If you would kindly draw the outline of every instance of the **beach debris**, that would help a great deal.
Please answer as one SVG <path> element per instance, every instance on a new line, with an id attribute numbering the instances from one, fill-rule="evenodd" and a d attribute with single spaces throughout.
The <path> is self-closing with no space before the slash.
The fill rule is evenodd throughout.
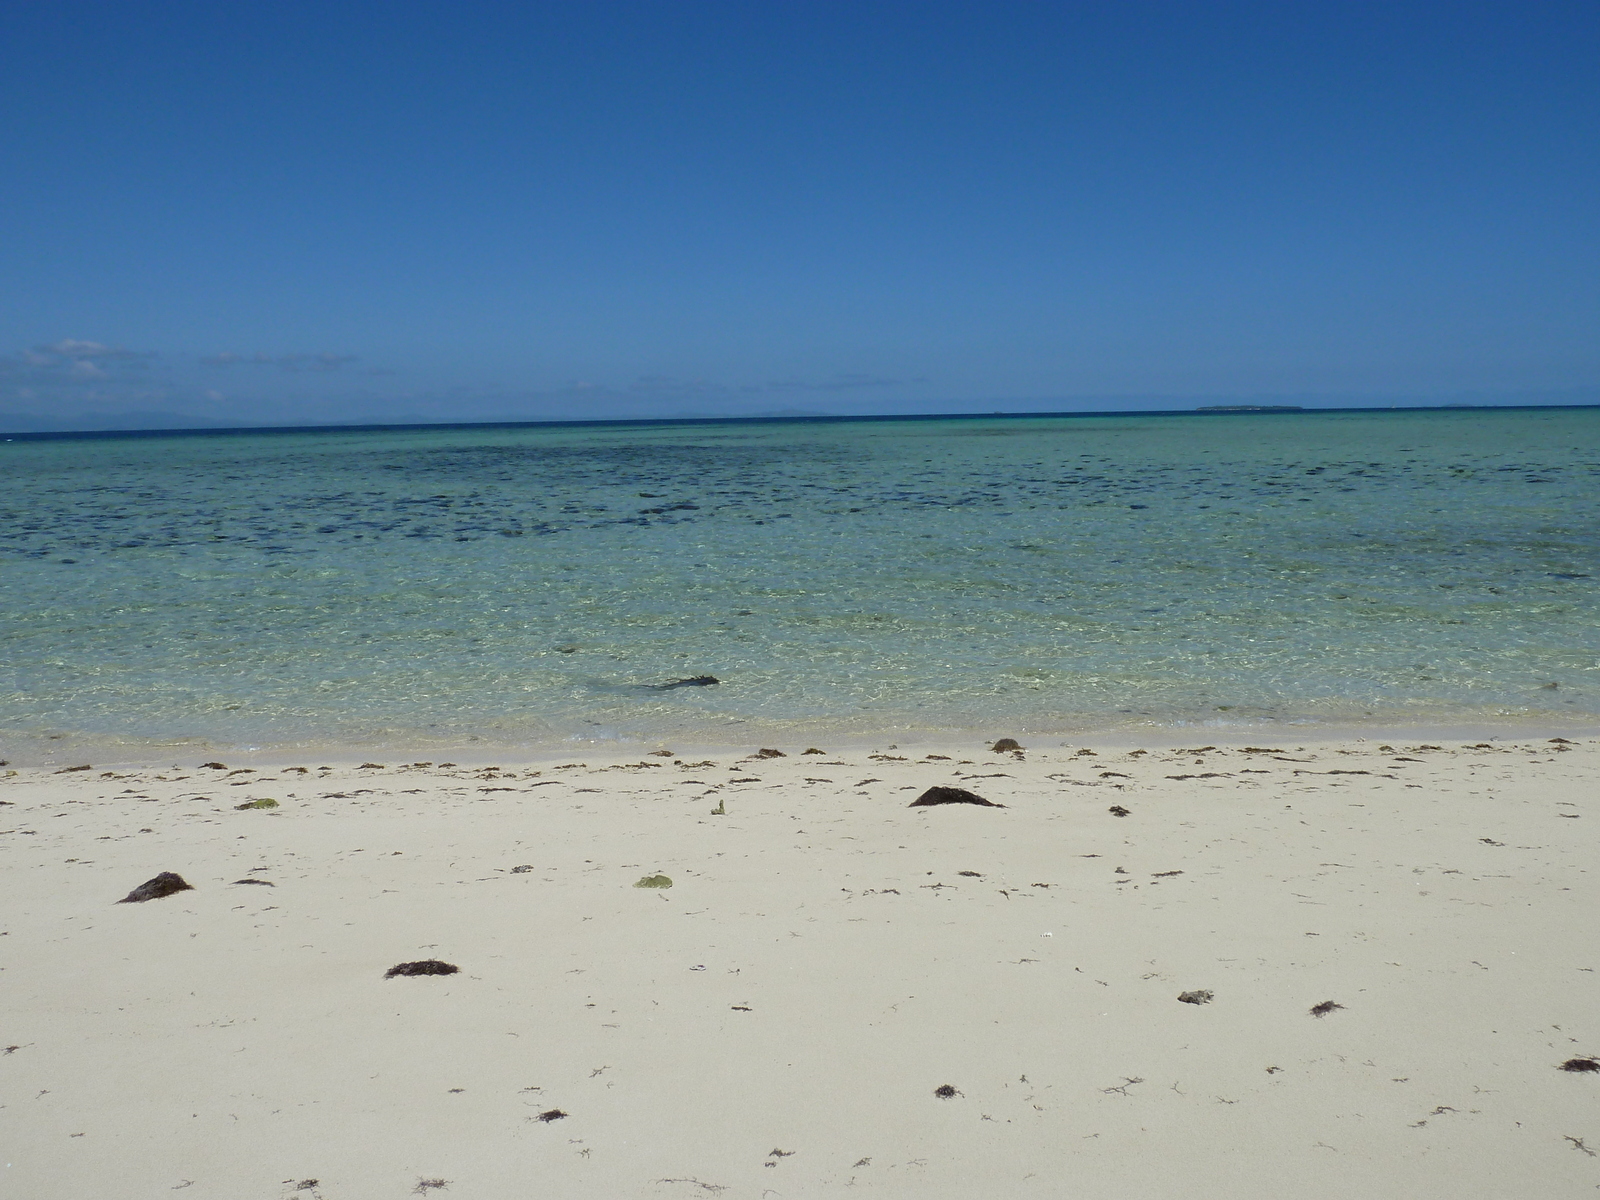
<path id="1" fill-rule="evenodd" d="M 939 1098 L 944 1099 L 948 1099 L 953 1098 L 961 1094 L 958 1090 L 951 1085 L 947 1084 L 940 1086 L 934 1090 L 934 1095 Z"/>
<path id="2" fill-rule="evenodd" d="M 1016 739 L 1007 737 L 996 740 L 991 748 L 991 753 L 999 753 L 1019 751 L 1024 749 Z"/>
<path id="3" fill-rule="evenodd" d="M 663 874 L 654 874 L 643 877 L 632 886 L 636 888 L 665 889 L 673 886 L 673 881 L 667 876 Z"/>
<path id="4" fill-rule="evenodd" d="M 447 975 L 458 973 L 459 967 L 436 959 L 430 959 L 397 964 L 386 971 L 383 978 L 420 976 Z"/>
<path id="5" fill-rule="evenodd" d="M 1177 998 L 1180 1002 L 1195 1005 L 1202 1005 L 1211 1002 L 1214 998 L 1214 992 L 1202 989 L 1181 992 Z"/>
<path id="6" fill-rule="evenodd" d="M 270 809 L 279 807 L 279 802 L 271 798 L 262 798 L 238 804 L 233 807 L 237 810 Z"/>
<path id="7" fill-rule="evenodd" d="M 249 878 L 243 878 L 232 882 L 236 885 L 276 886 L 275 884 L 269 881 Z"/>
<path id="8" fill-rule="evenodd" d="M 535 868 L 530 864 L 523 864 L 512 868 L 510 873 L 517 874 L 529 873 Z"/>
<path id="9" fill-rule="evenodd" d="M 55 771 L 54 774 L 61 774 L 87 771 L 92 770 L 92 765 L 88 764 L 72 766 L 62 768 Z"/>
<path id="10" fill-rule="evenodd" d="M 557 1108 L 553 1108 L 539 1113 L 536 1119 L 541 1122 L 547 1123 L 566 1118 L 569 1114 Z"/>
<path id="11" fill-rule="evenodd" d="M 118 903 L 140 903 L 154 899 L 161 898 L 187 890 L 195 890 L 179 875 L 172 872 L 162 872 L 134 889 Z"/>
<path id="12" fill-rule="evenodd" d="M 1319 1018 L 1324 1017 L 1333 1011 L 1342 1010 L 1345 1006 L 1330 1000 L 1319 1003 L 1309 1010 L 1310 1015 Z"/>
<path id="13" fill-rule="evenodd" d="M 441 1178 L 425 1179 L 419 1178 L 417 1185 L 413 1190 L 415 1194 L 425 1195 L 430 1190 L 447 1188 L 450 1182 Z"/>
<path id="14" fill-rule="evenodd" d="M 661 749 L 655 751 L 647 752 L 653 756 L 671 758 L 676 757 L 675 751 L 667 749 Z"/>
<path id="15" fill-rule="evenodd" d="M 712 675 L 701 675 L 667 683 L 654 685 L 645 685 L 657 690 L 670 690 L 683 687 L 700 687 L 718 685 L 721 681 Z"/>
<path id="16" fill-rule="evenodd" d="M 379 764 L 371 762 L 364 762 L 356 769 L 385 769 L 384 764 Z"/>
<path id="17" fill-rule="evenodd" d="M 1581 1073 L 1600 1072 L 1600 1061 L 1593 1056 L 1582 1056 L 1569 1059 L 1560 1065 L 1559 1069 L 1565 1072 L 1574 1073 Z"/>
<path id="18" fill-rule="evenodd" d="M 761 748 L 750 758 L 770 759 L 788 756 L 784 752 L 771 748 Z"/>
<path id="19" fill-rule="evenodd" d="M 199 769 L 211 769 L 226 770 L 226 764 L 214 761 L 200 764 Z"/>
<path id="20" fill-rule="evenodd" d="M 1130 815 L 1130 810 L 1120 805 L 1112 805 L 1107 811 L 1112 815 L 1120 818 Z"/>
<path id="21" fill-rule="evenodd" d="M 827 752 L 819 748 L 811 747 L 802 752 L 803 755 L 823 755 Z"/>
<path id="22" fill-rule="evenodd" d="M 1484 837 L 1479 839 L 1481 843 L 1496 847 L 1502 847 L 1506 844 L 1487 837 Z"/>
<path id="23" fill-rule="evenodd" d="M 932 806 L 950 804 L 967 804 L 991 807 L 1005 807 L 964 789 L 944 786 L 935 786 L 928 789 L 907 807 Z"/>
<path id="24" fill-rule="evenodd" d="M 956 873 L 961 876 L 976 878 L 983 878 L 983 874 L 979 872 L 968 870 L 963 870 Z"/>

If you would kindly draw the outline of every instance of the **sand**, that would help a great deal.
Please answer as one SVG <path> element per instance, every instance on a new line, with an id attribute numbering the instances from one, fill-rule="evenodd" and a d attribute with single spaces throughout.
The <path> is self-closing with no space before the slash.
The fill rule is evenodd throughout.
<path id="1" fill-rule="evenodd" d="M 242 759 L 222 768 L 18 770 L 0 780 L 3 1188 L 8 1197 L 346 1200 L 559 1197 L 1438 1197 L 1580 1196 L 1600 1188 L 1600 1074 L 1559 1068 L 1600 1048 L 1599 741 L 1269 743 L 1253 752 L 1151 741 L 1148 753 L 1026 740 L 1021 757 L 975 745 L 765 758 L 640 755 L 563 761 L 292 770 Z M 933 785 L 963 787 L 1006 807 L 907 806 Z M 160 871 L 178 872 L 194 889 L 142 903 L 116 902 Z M 396 964 L 436 958 L 456 973 L 384 978 Z"/>

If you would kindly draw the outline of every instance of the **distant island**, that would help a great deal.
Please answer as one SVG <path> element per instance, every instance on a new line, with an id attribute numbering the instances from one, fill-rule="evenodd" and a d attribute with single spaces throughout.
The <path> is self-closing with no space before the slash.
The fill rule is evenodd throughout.
<path id="1" fill-rule="evenodd" d="M 1195 411 L 1200 412 L 1294 412 L 1305 411 L 1303 406 L 1291 405 L 1215 405 L 1198 407 Z"/>

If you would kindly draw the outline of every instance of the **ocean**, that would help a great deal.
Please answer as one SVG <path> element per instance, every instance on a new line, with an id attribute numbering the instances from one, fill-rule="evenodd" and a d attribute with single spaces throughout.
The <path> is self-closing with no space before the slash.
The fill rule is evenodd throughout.
<path id="1" fill-rule="evenodd" d="M 779 744 L 920 737 L 937 731 L 1078 736 L 1118 729 L 1495 723 L 1593 724 L 1600 697 L 1600 410 L 1548 409 L 699 422 L 14 438 L 0 443 L 0 752 L 51 746 L 377 748 L 477 746 L 541 751 L 582 744 Z M 705 675 L 717 685 L 659 687 Z"/>

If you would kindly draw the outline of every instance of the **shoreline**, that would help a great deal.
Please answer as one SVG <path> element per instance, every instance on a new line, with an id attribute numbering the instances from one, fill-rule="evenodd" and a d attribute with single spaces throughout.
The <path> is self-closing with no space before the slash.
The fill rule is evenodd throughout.
<path id="1" fill-rule="evenodd" d="M 1053 748 L 1098 745 L 1122 749 L 1184 744 L 1197 738 L 1223 747 L 1244 746 L 1263 739 L 1289 740 L 1301 745 L 1407 740 L 1506 741 L 1600 736 L 1600 716 L 1583 714 L 1559 721 L 1555 715 L 1462 714 L 1452 720 L 1403 720 L 1380 716 L 1365 721 L 1297 719 L 1148 721 L 1064 728 L 998 721 L 989 727 L 885 727 L 869 731 L 771 725 L 714 736 L 684 733 L 658 736 L 570 737 L 539 740 L 433 739 L 414 736 L 351 740 L 256 742 L 200 738 L 136 739 L 87 734 L 0 734 L 0 757 L 11 767 L 54 768 L 90 761 L 127 770 L 190 758 L 226 755 L 244 761 L 287 765 L 304 759 L 348 765 L 378 755 L 405 758 L 493 759 L 532 765 L 575 755 L 625 757 L 672 746 L 694 756 L 734 754 L 751 747 L 775 746 L 799 750 L 819 742 L 853 753 L 892 747 L 980 746 L 1005 736 L 1030 739 Z"/>

